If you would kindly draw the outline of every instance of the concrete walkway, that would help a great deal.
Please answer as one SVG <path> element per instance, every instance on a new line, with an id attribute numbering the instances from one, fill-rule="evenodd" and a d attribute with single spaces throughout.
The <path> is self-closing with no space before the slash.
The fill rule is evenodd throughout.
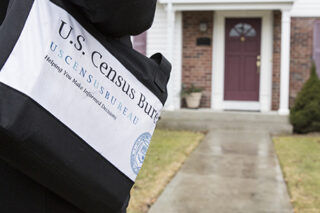
<path id="1" fill-rule="evenodd" d="M 261 131 L 257 130 L 253 131 L 247 130 L 222 130 L 216 129 L 210 131 L 204 140 L 194 152 L 190 156 L 185 163 L 182 168 L 169 184 L 156 202 L 151 208 L 149 213 L 291 213 L 293 212 L 277 158 L 274 152 L 269 132 Z"/>

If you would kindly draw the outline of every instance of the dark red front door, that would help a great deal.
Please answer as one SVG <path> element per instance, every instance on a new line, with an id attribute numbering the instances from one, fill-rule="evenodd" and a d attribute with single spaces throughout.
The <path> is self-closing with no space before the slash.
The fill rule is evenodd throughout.
<path id="1" fill-rule="evenodd" d="M 261 18 L 227 18 L 226 21 L 225 44 L 225 63 L 224 96 L 224 100 L 256 101 L 259 100 L 260 56 L 261 34 Z"/>

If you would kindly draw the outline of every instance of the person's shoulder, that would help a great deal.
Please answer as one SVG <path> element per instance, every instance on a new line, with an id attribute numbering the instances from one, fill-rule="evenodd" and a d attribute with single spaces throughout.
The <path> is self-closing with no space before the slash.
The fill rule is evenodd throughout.
<path id="1" fill-rule="evenodd" d="M 117 37 L 121 37 L 127 35 L 136 35 L 141 33 L 145 31 L 150 28 L 153 22 L 155 12 L 156 4 L 157 0 L 62 0 L 68 2 L 69 2 L 77 6 L 95 27 L 104 34 Z"/>

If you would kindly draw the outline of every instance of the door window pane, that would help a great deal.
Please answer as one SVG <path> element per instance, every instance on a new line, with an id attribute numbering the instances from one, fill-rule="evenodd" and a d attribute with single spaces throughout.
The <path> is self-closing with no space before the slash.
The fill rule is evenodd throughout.
<path id="1" fill-rule="evenodd" d="M 249 37 L 255 37 L 256 35 L 256 31 L 250 24 L 246 23 L 237 23 L 230 31 L 229 36 L 232 37 L 238 37 L 242 36 Z"/>

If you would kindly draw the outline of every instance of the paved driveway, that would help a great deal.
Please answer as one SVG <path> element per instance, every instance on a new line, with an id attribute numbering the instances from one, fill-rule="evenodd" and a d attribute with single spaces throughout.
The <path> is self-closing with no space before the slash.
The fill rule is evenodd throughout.
<path id="1" fill-rule="evenodd" d="M 151 208 L 149 213 L 261 213 L 293 213 L 292 209 L 276 155 L 275 154 L 269 133 L 264 131 L 234 130 L 211 130 L 205 139 L 191 155 L 178 173 L 169 184 L 157 201 Z"/>

